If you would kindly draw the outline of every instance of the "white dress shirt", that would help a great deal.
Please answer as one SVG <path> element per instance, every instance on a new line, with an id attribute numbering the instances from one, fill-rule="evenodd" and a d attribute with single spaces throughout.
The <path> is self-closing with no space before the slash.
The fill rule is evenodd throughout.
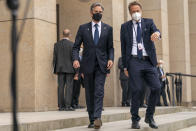
<path id="1" fill-rule="evenodd" d="M 132 19 L 133 24 L 132 28 L 133 34 L 133 42 L 132 51 L 132 55 L 137 55 L 137 42 L 136 38 L 137 34 L 137 22 L 133 20 Z M 143 49 L 142 50 L 143 56 L 148 56 L 148 55 L 145 49 L 143 42 L 143 37 L 141 41 L 141 42 Z M 141 24 L 141 20 L 140 19 L 139 24 L 142 32 Z"/>
<path id="2" fill-rule="evenodd" d="M 96 23 L 92 21 L 92 35 L 94 40 L 94 34 L 96 27 L 95 29 L 95 25 Z M 97 23 L 98 27 L 99 35 L 100 38 L 101 32 L 101 21 Z"/>

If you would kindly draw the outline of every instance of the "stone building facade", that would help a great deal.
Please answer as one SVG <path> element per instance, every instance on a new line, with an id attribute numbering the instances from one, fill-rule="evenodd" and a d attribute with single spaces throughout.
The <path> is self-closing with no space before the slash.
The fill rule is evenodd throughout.
<path id="1" fill-rule="evenodd" d="M 130 19 L 130 18 L 127 6 L 132 0 L 31 0 L 30 8 L 26 19 L 26 23 L 21 41 L 19 44 L 18 57 L 18 104 L 19 111 L 38 111 L 57 110 L 57 78 L 53 73 L 52 63 L 53 49 L 54 44 L 57 40 L 57 33 L 61 39 L 63 29 L 68 28 L 72 31 L 72 36 L 71 40 L 74 41 L 77 30 L 79 25 L 90 21 L 90 5 L 94 2 L 101 2 L 105 8 L 103 19 L 104 22 L 112 26 L 113 26 L 113 33 L 115 53 L 115 63 L 110 75 L 107 78 L 105 88 L 104 106 L 120 106 L 121 100 L 121 89 L 119 81 L 118 59 L 121 55 L 120 44 L 120 30 L 121 24 Z M 165 60 L 165 71 L 170 72 L 179 72 L 189 74 L 196 74 L 196 44 L 194 44 L 196 41 L 196 15 L 194 15 L 196 8 L 196 0 L 138 0 L 143 6 L 143 17 L 153 18 L 155 23 L 162 33 L 162 40 L 156 43 L 158 58 Z M 10 44 L 11 16 L 6 6 L 6 0 L 0 0 L 0 59 L 1 63 L 0 68 L 0 112 L 6 112 L 11 110 L 10 102 L 11 100 L 9 82 L 11 65 Z M 183 77 L 183 104 L 191 106 L 196 103 L 196 78 Z M 19 29 L 23 19 L 23 14 L 25 7 L 26 0 L 20 0 L 20 6 L 18 20 L 18 29 Z M 82 89 L 80 103 L 85 105 L 84 94 L 84 89 Z"/>

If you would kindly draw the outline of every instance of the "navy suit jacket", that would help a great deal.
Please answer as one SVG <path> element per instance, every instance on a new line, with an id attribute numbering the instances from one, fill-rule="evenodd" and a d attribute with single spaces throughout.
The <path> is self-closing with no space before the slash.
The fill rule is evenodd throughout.
<path id="1" fill-rule="evenodd" d="M 156 52 L 155 46 L 153 41 L 151 41 L 151 36 L 154 32 L 159 31 L 156 27 L 152 19 L 142 18 L 141 22 L 142 34 L 143 41 L 144 47 L 148 55 L 153 66 L 155 66 L 157 65 L 157 61 Z M 129 21 L 121 25 L 121 30 L 120 34 L 121 38 L 121 47 L 122 59 L 124 68 L 127 68 L 128 62 L 131 57 L 133 41 L 133 34 L 132 27 L 133 25 L 132 20 Z"/>
<path id="2" fill-rule="evenodd" d="M 82 60 L 80 63 L 80 72 L 83 73 L 92 73 L 94 70 L 96 62 L 98 62 L 100 68 L 103 73 L 109 73 L 109 70 L 107 70 L 107 64 L 108 60 L 114 60 L 114 56 L 113 39 L 113 31 L 112 27 L 102 22 L 101 27 L 101 33 L 98 44 L 96 46 L 94 43 L 92 33 L 92 22 L 89 22 L 89 23 L 81 25 L 80 26 L 78 30 L 73 48 L 73 53 L 72 51 L 73 59 L 74 60 L 79 60 L 79 52 L 81 44 L 83 43 L 83 49 Z"/>

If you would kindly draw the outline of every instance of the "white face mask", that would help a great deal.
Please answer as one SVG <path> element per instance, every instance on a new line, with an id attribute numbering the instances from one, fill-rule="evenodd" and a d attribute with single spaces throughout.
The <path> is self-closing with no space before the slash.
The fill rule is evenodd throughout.
<path id="1" fill-rule="evenodd" d="M 141 13 L 137 12 L 136 12 L 132 14 L 132 19 L 136 21 L 139 21 L 141 18 Z"/>

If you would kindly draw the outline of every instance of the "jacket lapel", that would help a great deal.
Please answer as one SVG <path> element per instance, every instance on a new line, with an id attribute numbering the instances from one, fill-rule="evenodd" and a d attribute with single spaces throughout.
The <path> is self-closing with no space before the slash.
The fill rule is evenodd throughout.
<path id="1" fill-rule="evenodd" d="M 133 24 L 132 21 L 133 20 L 129 21 L 128 26 L 128 38 L 130 38 L 131 47 L 132 47 L 133 41 L 133 27 L 132 29 Z"/>
<path id="2" fill-rule="evenodd" d="M 146 45 L 145 41 L 144 43 L 145 39 L 145 35 L 146 29 L 146 25 L 144 21 L 144 19 L 142 19 L 141 22 L 142 32 L 142 36 L 144 48 L 145 48 L 148 54 L 149 54 L 148 49 L 147 51 L 148 45 L 149 44 Z"/>
<path id="3" fill-rule="evenodd" d="M 104 23 L 102 21 L 101 23 L 101 32 L 98 43 L 97 45 L 101 43 L 100 42 L 103 38 L 106 28 Z"/>
<path id="4" fill-rule="evenodd" d="M 144 33 L 146 30 L 146 26 L 143 18 L 141 21 L 142 33 L 142 37 L 144 40 Z"/>
<path id="5" fill-rule="evenodd" d="M 88 30 L 87 28 L 89 35 L 90 39 L 94 45 L 94 43 L 92 33 L 92 22 L 89 22 L 88 26 Z"/>

